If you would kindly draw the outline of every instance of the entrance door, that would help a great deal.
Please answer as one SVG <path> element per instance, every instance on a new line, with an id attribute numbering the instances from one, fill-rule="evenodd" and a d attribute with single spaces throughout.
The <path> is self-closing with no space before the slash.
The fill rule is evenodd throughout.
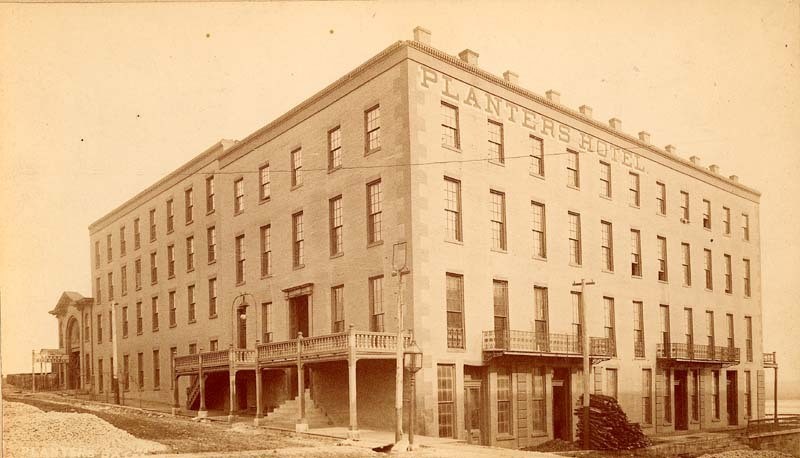
<path id="1" fill-rule="evenodd" d="M 555 369 L 552 383 L 553 385 L 552 393 L 553 399 L 553 430 L 554 438 L 563 440 L 570 441 L 571 422 L 570 383 L 570 375 L 568 369 Z"/>
<path id="2" fill-rule="evenodd" d="M 680 371 L 676 370 L 674 373 L 674 388 L 675 410 L 675 430 L 688 430 L 688 396 L 687 371 Z"/>
<path id="3" fill-rule="evenodd" d="M 80 355 L 79 351 L 75 351 L 70 353 L 67 378 L 67 389 L 76 389 L 80 388 Z"/>
<path id="4" fill-rule="evenodd" d="M 726 385 L 727 407 L 727 411 L 728 425 L 738 425 L 738 398 L 737 375 L 737 371 L 726 371 Z"/>
<path id="5" fill-rule="evenodd" d="M 290 338 L 295 339 L 300 331 L 304 337 L 309 337 L 309 331 L 308 295 L 302 295 L 290 299 Z"/>
<path id="6" fill-rule="evenodd" d="M 483 419 L 481 405 L 482 396 L 481 381 L 473 381 L 471 382 L 465 382 L 465 426 L 467 433 L 467 442 L 473 444 L 483 444 L 481 429 Z"/>

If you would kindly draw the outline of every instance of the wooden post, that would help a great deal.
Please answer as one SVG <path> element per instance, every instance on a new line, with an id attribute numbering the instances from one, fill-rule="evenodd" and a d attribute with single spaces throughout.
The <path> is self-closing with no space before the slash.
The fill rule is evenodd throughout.
<path id="1" fill-rule="evenodd" d="M 180 409 L 179 398 L 179 378 L 176 374 L 176 370 L 173 368 L 172 372 L 173 388 L 173 398 L 172 415 L 176 417 Z"/>
<path id="2" fill-rule="evenodd" d="M 259 365 L 257 352 L 260 342 L 258 338 L 256 341 L 256 356 L 255 379 L 256 412 L 254 422 L 255 425 L 258 426 L 263 415 L 262 394 L 262 373 Z"/>
<path id="3" fill-rule="evenodd" d="M 229 410 L 228 421 L 232 423 L 235 417 L 236 407 L 236 373 L 234 353 L 234 348 L 231 342 L 228 355 L 229 357 Z"/>
<path id="4" fill-rule="evenodd" d="M 348 332 L 348 380 L 349 402 L 349 429 L 347 434 L 347 438 L 353 440 L 360 440 L 360 435 L 358 430 L 357 411 L 357 364 L 355 340 L 355 326 L 350 324 Z"/>
<path id="5" fill-rule="evenodd" d="M 590 431 L 589 423 L 590 417 L 590 377 L 589 342 L 584 298 L 586 285 L 595 285 L 594 281 L 587 281 L 583 279 L 579 282 L 574 282 L 572 286 L 580 286 L 579 307 L 579 311 L 581 323 L 581 342 L 583 366 L 583 449 L 589 449 L 590 445 L 590 439 L 589 441 Z"/>
<path id="6" fill-rule="evenodd" d="M 200 348 L 200 352 L 198 354 L 198 379 L 199 383 L 200 395 L 198 417 L 206 417 L 207 413 L 205 401 L 205 376 L 203 372 L 203 367 L 202 348 Z"/>
<path id="7" fill-rule="evenodd" d="M 779 424 L 778 423 L 778 369 L 777 365 L 776 352 L 773 352 L 774 375 L 773 408 L 773 417 L 775 425 Z"/>
<path id="8" fill-rule="evenodd" d="M 35 394 L 36 390 L 36 384 L 35 363 L 35 350 L 32 350 L 32 367 L 31 374 L 32 386 L 32 390 Z"/>
<path id="9" fill-rule="evenodd" d="M 403 389 L 403 377 L 404 373 L 403 364 L 404 337 L 403 330 L 403 310 L 402 271 L 397 271 L 396 274 L 398 278 L 397 295 L 397 309 L 396 313 L 397 323 L 396 362 L 395 409 L 396 412 L 395 443 L 399 442 L 402 438 L 403 433 L 402 428 Z"/>
<path id="10" fill-rule="evenodd" d="M 304 394 L 305 390 L 305 384 L 303 371 L 302 354 L 302 346 L 303 336 L 302 332 L 298 332 L 297 345 L 297 370 L 298 392 L 297 400 L 298 406 L 298 420 L 296 426 L 296 432 L 304 432 L 308 430 L 308 425 L 305 416 L 305 398 Z"/>

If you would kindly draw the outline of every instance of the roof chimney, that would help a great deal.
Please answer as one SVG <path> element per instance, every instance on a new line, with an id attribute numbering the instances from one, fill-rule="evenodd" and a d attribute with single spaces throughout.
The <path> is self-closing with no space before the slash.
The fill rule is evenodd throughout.
<path id="1" fill-rule="evenodd" d="M 649 144 L 650 142 L 650 133 L 649 133 L 645 131 L 640 131 L 638 134 L 639 140 L 645 143 Z"/>
<path id="2" fill-rule="evenodd" d="M 719 174 L 719 166 L 715 164 L 711 164 L 708 168 L 711 172 L 715 174 Z"/>
<path id="3" fill-rule="evenodd" d="M 518 81 L 519 75 L 514 72 L 510 70 L 507 70 L 507 71 L 503 73 L 504 80 L 508 83 L 515 85 L 518 85 Z"/>
<path id="4" fill-rule="evenodd" d="M 580 113 L 585 116 L 589 118 L 593 117 L 592 116 L 592 109 L 590 106 L 586 105 L 581 105 L 579 108 Z"/>
<path id="5" fill-rule="evenodd" d="M 608 122 L 610 127 L 615 130 L 621 130 L 621 120 L 617 118 L 611 118 Z"/>
<path id="6" fill-rule="evenodd" d="M 429 45 L 431 44 L 431 32 L 427 29 L 420 26 L 416 26 L 413 30 L 414 41 L 424 44 Z"/>
<path id="7" fill-rule="evenodd" d="M 560 93 L 557 91 L 551 89 L 551 90 L 546 91 L 546 96 L 548 100 L 554 103 L 559 104 L 560 102 Z"/>
<path id="8" fill-rule="evenodd" d="M 732 182 L 738 183 L 739 181 L 739 177 L 736 175 L 730 175 L 729 178 Z"/>
<path id="9" fill-rule="evenodd" d="M 665 146 L 665 149 L 668 153 L 673 154 L 677 154 L 677 148 L 673 145 L 670 144 Z"/>
<path id="10" fill-rule="evenodd" d="M 461 52 L 458 55 L 461 60 L 469 64 L 477 66 L 478 64 L 478 60 L 479 54 L 474 51 L 469 49 L 466 49 Z"/>
<path id="11" fill-rule="evenodd" d="M 689 159 L 693 165 L 700 165 L 700 157 L 692 155 Z"/>

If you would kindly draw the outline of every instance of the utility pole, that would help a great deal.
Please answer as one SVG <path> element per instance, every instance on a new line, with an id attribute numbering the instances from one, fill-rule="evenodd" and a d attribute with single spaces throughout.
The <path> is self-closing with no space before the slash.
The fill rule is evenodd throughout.
<path id="1" fill-rule="evenodd" d="M 589 393 L 590 387 L 590 373 L 589 346 L 589 340 L 587 327 L 585 299 L 585 286 L 595 284 L 594 280 L 589 280 L 581 279 L 581 282 L 573 282 L 573 286 L 580 286 L 579 307 L 579 311 L 581 323 L 581 344 L 583 363 L 583 438 L 583 449 L 589 449 L 590 445 L 589 437 L 591 429 L 589 425 L 590 411 Z"/>
<path id="2" fill-rule="evenodd" d="M 410 272 L 406 265 L 406 242 L 399 242 L 394 244 L 393 249 L 393 269 L 392 276 L 396 276 L 398 281 L 397 286 L 397 299 L 396 303 L 397 331 L 396 356 L 396 387 L 395 400 L 396 418 L 395 443 L 399 442 L 402 438 L 403 380 L 404 362 L 403 301 L 402 279 L 403 275 Z"/>

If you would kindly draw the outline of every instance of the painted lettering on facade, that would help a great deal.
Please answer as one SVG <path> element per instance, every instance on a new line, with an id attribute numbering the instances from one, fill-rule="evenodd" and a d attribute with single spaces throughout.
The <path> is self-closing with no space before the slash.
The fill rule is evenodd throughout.
<path id="1" fill-rule="evenodd" d="M 644 159 L 639 155 L 627 149 L 617 146 L 571 126 L 562 123 L 538 112 L 531 110 L 462 82 L 420 64 L 418 73 L 420 86 L 427 90 L 439 91 L 444 99 L 462 104 L 484 112 L 489 116 L 521 125 L 539 137 L 557 140 L 581 152 L 596 153 L 598 157 L 615 162 L 640 171 L 645 171 Z"/>

